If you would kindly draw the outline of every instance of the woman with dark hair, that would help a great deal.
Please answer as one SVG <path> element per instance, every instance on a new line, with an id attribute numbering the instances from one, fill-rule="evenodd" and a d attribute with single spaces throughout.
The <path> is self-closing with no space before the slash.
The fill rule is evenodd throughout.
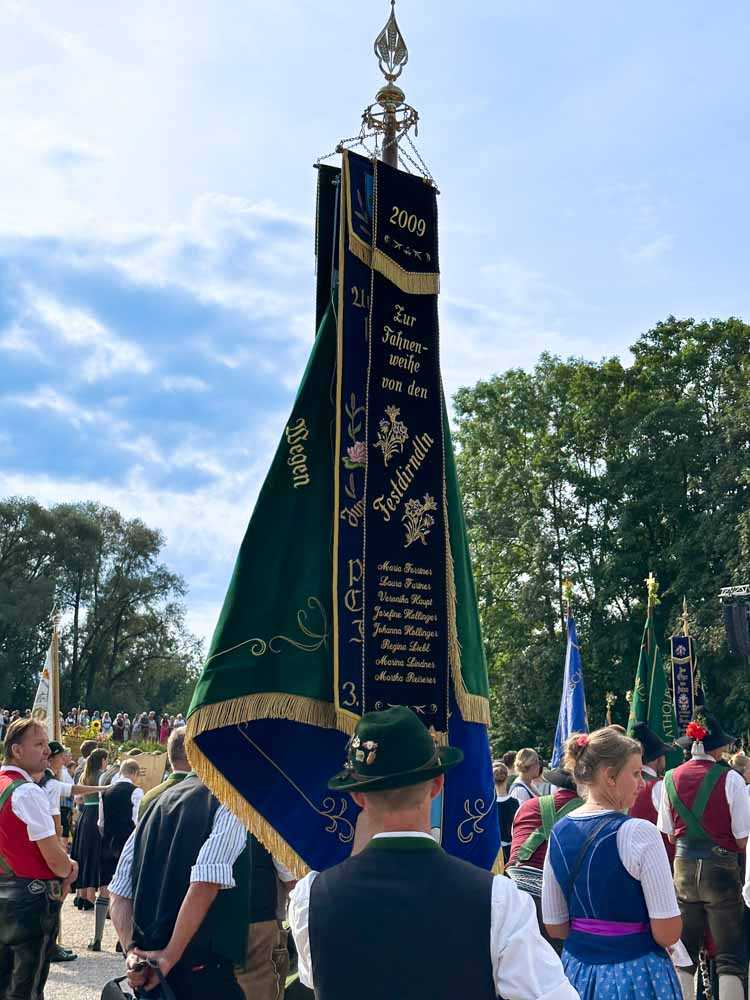
<path id="1" fill-rule="evenodd" d="M 657 828 L 645 819 L 627 817 L 642 784 L 641 743 L 628 737 L 620 726 L 609 726 L 589 734 L 573 734 L 566 743 L 565 766 L 572 774 L 578 789 L 585 789 L 585 803 L 558 821 L 551 830 L 543 875 L 542 900 L 543 917 L 549 936 L 564 941 L 562 956 L 565 973 L 582 1000 L 600 1000 L 609 996 L 618 1000 L 682 1000 L 682 990 L 666 949 L 676 944 L 683 928 L 666 850 Z"/>
<path id="2" fill-rule="evenodd" d="M 71 857 L 78 862 L 79 870 L 76 885 L 78 896 L 77 904 L 80 909 L 93 910 L 96 891 L 100 884 L 101 835 L 98 827 L 98 814 L 99 794 L 94 793 L 84 796 L 83 802 L 71 850 Z M 80 784 L 93 786 L 99 784 L 99 779 L 106 767 L 107 759 L 107 749 L 98 748 L 91 751 L 86 761 Z"/>

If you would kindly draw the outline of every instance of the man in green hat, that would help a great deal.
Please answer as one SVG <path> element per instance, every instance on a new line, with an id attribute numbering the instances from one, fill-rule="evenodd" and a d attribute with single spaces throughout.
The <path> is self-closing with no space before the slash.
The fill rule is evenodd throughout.
<path id="1" fill-rule="evenodd" d="M 445 772 L 463 762 L 460 749 L 437 745 L 421 721 L 405 706 L 364 714 L 348 744 L 345 768 L 328 782 L 331 790 L 348 791 L 361 812 L 356 849 L 349 859 L 322 873 L 311 872 L 298 883 L 290 898 L 289 919 L 298 952 L 300 981 L 315 991 L 317 1000 L 382 1000 L 407 997 L 411 1000 L 454 1000 L 459 996 L 491 1000 L 500 994 L 508 1000 L 576 1000 L 578 995 L 566 979 L 559 959 L 540 935 L 533 902 L 510 881 L 454 858 L 442 850 L 430 834 L 430 804 L 443 788 Z M 367 831 L 366 844 L 359 843 L 361 828 Z"/>

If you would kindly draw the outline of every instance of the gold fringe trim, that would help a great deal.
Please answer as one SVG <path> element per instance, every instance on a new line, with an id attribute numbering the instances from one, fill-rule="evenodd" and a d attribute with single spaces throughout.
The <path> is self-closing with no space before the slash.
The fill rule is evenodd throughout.
<path id="1" fill-rule="evenodd" d="M 251 721 L 266 719 L 282 719 L 330 729 L 338 728 L 335 707 L 329 703 L 301 696 L 271 692 L 250 695 L 200 707 L 188 718 L 188 740 L 203 732 Z"/>
<path id="2" fill-rule="evenodd" d="M 492 874 L 499 875 L 503 875 L 505 872 L 505 867 L 503 850 L 501 846 L 491 870 Z"/>
<path id="3" fill-rule="evenodd" d="M 457 629 L 457 595 L 455 583 L 454 566 L 450 540 L 450 529 L 448 517 L 447 501 L 444 501 L 444 512 L 446 527 L 446 563 L 448 626 L 448 654 L 455 695 L 462 716 L 465 721 L 484 724 L 489 727 L 491 723 L 489 700 L 483 696 L 468 693 L 462 676 L 461 659 L 461 649 Z"/>
<path id="4" fill-rule="evenodd" d="M 341 710 L 336 713 L 335 728 L 339 731 L 349 736 L 353 735 L 357 725 L 360 720 L 360 716 L 354 716 L 350 713 Z"/>
<path id="5" fill-rule="evenodd" d="M 431 295 L 438 295 L 440 290 L 440 276 L 438 272 L 413 272 L 405 270 L 382 251 L 374 249 L 372 267 L 383 275 L 404 292 L 408 294 Z"/>
<path id="6" fill-rule="evenodd" d="M 365 266 L 373 268 L 384 276 L 406 294 L 435 295 L 439 294 L 440 288 L 440 276 L 438 272 L 408 272 L 380 250 L 376 249 L 373 254 L 372 248 L 363 241 L 350 228 L 349 237 L 349 249 Z"/>
<path id="7" fill-rule="evenodd" d="M 363 241 L 350 228 L 349 235 L 349 250 L 368 268 L 372 266 L 372 251 L 370 246 Z"/>
<path id="8" fill-rule="evenodd" d="M 301 879 L 310 869 L 306 863 L 266 820 L 258 813 L 200 750 L 195 740 L 198 735 L 209 727 L 199 725 L 200 709 L 191 715 L 187 722 L 186 745 L 191 766 L 203 782 L 216 796 L 223 805 L 227 807 L 264 846 L 271 854 Z"/>

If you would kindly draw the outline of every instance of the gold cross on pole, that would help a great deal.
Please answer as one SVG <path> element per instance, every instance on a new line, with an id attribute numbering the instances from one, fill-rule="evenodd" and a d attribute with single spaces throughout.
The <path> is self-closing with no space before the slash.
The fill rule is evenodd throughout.
<path id="1" fill-rule="evenodd" d="M 654 576 L 653 572 L 650 572 L 648 578 L 644 581 L 647 585 L 648 599 L 648 607 L 651 608 L 659 603 L 658 594 L 658 582 Z"/>

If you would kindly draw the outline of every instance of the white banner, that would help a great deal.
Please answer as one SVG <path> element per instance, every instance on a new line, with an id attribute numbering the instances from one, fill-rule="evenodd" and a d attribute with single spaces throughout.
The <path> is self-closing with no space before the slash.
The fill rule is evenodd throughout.
<path id="1" fill-rule="evenodd" d="M 46 726 L 50 740 L 54 738 L 54 729 L 55 715 L 53 694 L 54 662 L 53 639 L 48 649 L 44 667 L 40 679 L 32 711 L 32 717 Z"/>

